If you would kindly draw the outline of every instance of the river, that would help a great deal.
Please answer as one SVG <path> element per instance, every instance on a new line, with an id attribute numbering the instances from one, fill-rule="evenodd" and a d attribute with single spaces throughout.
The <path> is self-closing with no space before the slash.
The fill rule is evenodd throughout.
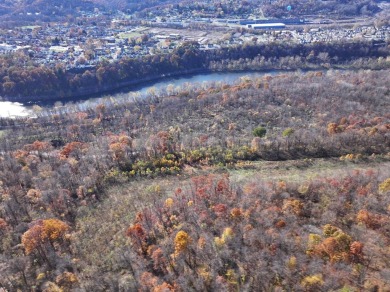
<path id="1" fill-rule="evenodd" d="M 265 75 L 272 75 L 277 73 L 277 71 L 265 72 L 249 72 L 246 71 L 242 72 L 209 73 L 178 77 L 167 78 L 154 82 L 150 82 L 133 87 L 126 92 L 116 93 L 109 95 L 112 98 L 120 97 L 122 100 L 134 96 L 139 96 L 141 97 L 146 95 L 153 91 L 157 93 L 162 90 L 166 89 L 170 84 L 175 88 L 185 87 L 188 84 L 197 84 L 206 86 L 209 84 L 216 82 L 233 83 L 238 82 L 240 78 L 247 76 L 253 78 Z M 33 104 L 24 104 L 15 102 L 1 101 L 0 104 L 0 117 L 14 117 L 12 118 L 34 115 Z M 101 96 L 85 99 L 81 99 L 77 101 L 78 105 L 82 107 L 87 107 L 98 103 L 108 97 L 108 93 Z M 61 105 L 62 102 L 69 103 L 76 103 L 70 99 L 68 100 L 61 100 L 61 102 L 45 104 L 41 107 L 50 109 L 50 108 Z"/>

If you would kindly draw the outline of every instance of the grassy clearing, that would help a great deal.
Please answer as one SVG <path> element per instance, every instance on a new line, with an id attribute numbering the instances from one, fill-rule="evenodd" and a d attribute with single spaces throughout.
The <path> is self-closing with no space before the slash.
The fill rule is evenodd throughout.
<path id="1" fill-rule="evenodd" d="M 110 186 L 107 190 L 107 197 L 103 202 L 99 203 L 96 208 L 86 207 L 80 211 L 80 216 L 76 226 L 75 240 L 73 246 L 76 254 L 83 258 L 78 258 L 77 260 L 88 266 L 88 270 L 116 270 L 116 259 L 111 256 L 119 249 L 125 248 L 127 244 L 127 240 L 125 236 L 125 231 L 134 219 L 135 215 L 146 206 L 172 193 L 182 180 L 181 176 L 172 176 L 170 177 L 154 179 L 143 179 L 117 185 Z"/>
<path id="2" fill-rule="evenodd" d="M 118 34 L 118 37 L 121 39 L 128 39 L 137 38 L 141 36 L 141 33 L 137 32 L 126 32 Z"/>
<path id="3" fill-rule="evenodd" d="M 344 176 L 348 175 L 351 171 L 383 168 L 390 169 L 390 163 L 388 158 L 371 158 L 361 162 L 349 162 L 341 161 L 337 158 L 327 159 L 310 159 L 283 161 L 258 161 L 243 165 L 244 167 L 235 169 L 229 171 L 230 176 L 238 182 L 247 180 L 256 177 L 256 179 L 276 181 L 281 180 L 298 183 L 304 181 L 316 178 L 323 177 Z"/>

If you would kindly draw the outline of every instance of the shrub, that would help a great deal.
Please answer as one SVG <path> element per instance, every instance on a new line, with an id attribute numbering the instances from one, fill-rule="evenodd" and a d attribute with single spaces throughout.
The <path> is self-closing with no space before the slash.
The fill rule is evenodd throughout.
<path id="1" fill-rule="evenodd" d="M 290 128 L 285 129 L 282 133 L 283 138 L 284 137 L 288 137 L 292 135 L 294 133 L 294 129 Z"/>
<path id="2" fill-rule="evenodd" d="M 380 184 L 378 189 L 379 191 L 379 193 L 385 193 L 389 191 L 390 191 L 390 178 L 388 178 Z"/>
<path id="3" fill-rule="evenodd" d="M 314 275 L 305 277 L 302 281 L 301 284 L 306 288 L 313 288 L 313 286 L 320 286 L 324 284 L 324 282 L 321 274 L 316 274 Z"/>
<path id="4" fill-rule="evenodd" d="M 260 126 L 256 128 L 253 131 L 253 135 L 256 137 L 263 137 L 265 136 L 267 131 L 266 130 L 264 127 Z"/>

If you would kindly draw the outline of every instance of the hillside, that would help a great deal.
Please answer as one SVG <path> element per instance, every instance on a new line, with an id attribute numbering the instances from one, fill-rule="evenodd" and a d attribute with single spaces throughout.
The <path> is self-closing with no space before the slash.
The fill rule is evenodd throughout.
<path id="1" fill-rule="evenodd" d="M 93 108 L 81 109 L 77 105 L 58 108 L 48 113 L 37 108 L 37 118 L 1 119 L 0 160 L 1 193 L 0 209 L 0 286 L 10 291 L 30 289 L 36 291 L 186 291 L 261 291 L 292 288 L 297 291 L 389 291 L 390 195 L 390 121 L 389 70 L 371 71 L 331 71 L 296 72 L 253 79 L 245 78 L 233 85 L 220 83 L 209 86 L 196 85 L 177 88 L 168 87 L 159 94 L 151 91 L 148 98 L 140 100 L 135 95 L 107 99 Z"/>
<path id="2" fill-rule="evenodd" d="M 318 159 L 308 161 L 253 163 L 220 173 L 212 169 L 196 170 L 194 174 L 182 177 L 138 182 L 115 186 L 110 189 L 111 196 L 97 209 L 87 213 L 78 221 L 79 234 L 75 237 L 73 247 L 78 258 L 79 268 L 83 270 L 81 282 L 90 289 L 101 289 L 131 291 L 138 288 L 144 291 L 166 291 L 182 291 L 191 287 L 191 291 L 266 291 L 270 289 L 294 289 L 298 291 L 336 291 L 360 289 L 368 290 L 378 288 L 386 291 L 390 287 L 387 279 L 389 255 L 381 246 L 389 237 L 387 209 L 373 204 L 379 200 L 384 204 L 390 202 L 383 193 L 379 194 L 376 189 L 383 185 L 382 180 L 389 175 L 390 164 L 381 160 L 355 164 Z M 99 281 L 87 281 L 98 275 Z"/>
<path id="3" fill-rule="evenodd" d="M 52 0 L 48 1 L 44 0 L 30 0 L 14 1 L 2 0 L 0 3 L 3 12 L 2 14 L 18 15 L 20 13 L 24 14 L 28 12 L 33 14 L 37 13 L 41 13 L 44 15 L 53 16 L 60 15 L 64 15 L 67 13 L 74 12 L 76 7 L 81 7 L 85 9 L 89 9 L 93 8 L 94 2 L 89 0 L 77 1 L 72 0 L 68 1 L 64 1 Z"/>
<path id="4" fill-rule="evenodd" d="M 94 7 L 109 10 L 118 10 L 130 12 L 143 12 L 158 11 L 167 6 L 188 10 L 189 8 L 193 11 L 200 13 L 212 14 L 216 17 L 257 14 L 260 8 L 266 17 L 299 17 L 307 15 L 324 15 L 340 17 L 351 16 L 370 16 L 380 11 L 376 1 L 370 0 L 348 1 L 341 0 L 325 1 L 316 0 L 311 2 L 299 0 L 293 0 L 288 2 L 279 0 L 275 1 L 264 1 L 260 0 L 252 1 L 199 1 L 195 3 L 189 1 L 167 0 L 151 0 L 145 1 L 123 0 L 108 1 L 106 0 L 61 1 L 55 0 L 24 0 L 20 1 L 0 0 L 0 14 L 6 19 L 14 19 L 15 17 L 21 20 L 25 20 L 44 19 L 43 16 L 49 16 L 53 19 L 60 16 L 74 15 L 78 8 L 87 11 L 91 11 Z M 32 13 L 28 17 L 26 13 Z"/>
<path id="5" fill-rule="evenodd" d="M 308 1 L 296 0 L 288 1 L 278 0 L 270 2 L 266 1 L 267 4 L 264 5 L 263 10 L 266 15 L 271 15 L 275 17 L 287 17 L 292 15 L 296 16 L 313 15 L 327 15 L 327 17 L 343 17 L 360 16 L 362 15 L 367 16 L 372 15 L 380 11 L 380 9 L 377 5 L 376 1 L 368 1 L 364 0 L 354 1 L 343 0 L 323 1 Z"/>

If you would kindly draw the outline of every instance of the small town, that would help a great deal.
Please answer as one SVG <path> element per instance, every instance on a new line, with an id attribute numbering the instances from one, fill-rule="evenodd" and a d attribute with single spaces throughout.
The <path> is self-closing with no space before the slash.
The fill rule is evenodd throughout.
<path id="1" fill-rule="evenodd" d="M 61 23 L 51 22 L 40 25 L 23 26 L 3 30 L 0 36 L 0 54 L 16 53 L 27 57 L 26 66 L 31 62 L 35 64 L 52 67 L 60 66 L 69 70 L 77 71 L 92 68 L 102 62 L 112 62 L 125 58 L 134 58 L 161 53 L 169 53 L 182 44 L 189 41 L 198 42 L 200 50 L 210 50 L 245 44 L 281 43 L 286 42 L 299 44 L 335 42 L 341 39 L 345 42 L 361 40 L 375 41 L 380 44 L 390 40 L 390 26 L 370 24 L 357 21 L 352 25 L 332 26 L 332 20 L 304 19 L 265 19 L 247 18 L 236 19 L 199 17 L 184 13 L 177 15 L 172 11 L 161 16 L 155 16 L 140 20 L 118 11 L 115 15 L 107 15 L 97 9 L 93 12 L 80 12 L 81 16 L 79 21 Z M 251 17 L 249 14 L 243 17 Z"/>

